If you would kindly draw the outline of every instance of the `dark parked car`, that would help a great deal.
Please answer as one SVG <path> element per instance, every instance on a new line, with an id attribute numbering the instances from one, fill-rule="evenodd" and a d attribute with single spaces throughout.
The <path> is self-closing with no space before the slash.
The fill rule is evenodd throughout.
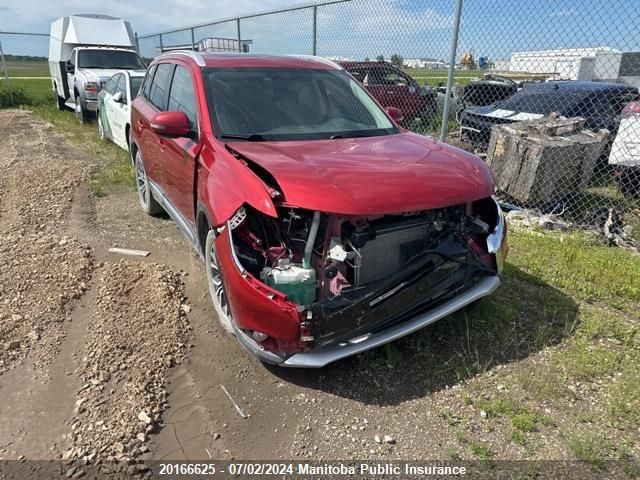
<path id="1" fill-rule="evenodd" d="M 520 87 L 518 83 L 508 78 L 491 74 L 487 74 L 481 79 L 471 81 L 464 88 L 462 102 L 465 106 L 484 106 L 493 104 L 503 100 L 514 94 Z"/>
<path id="2" fill-rule="evenodd" d="M 495 125 L 539 118 L 557 112 L 566 117 L 585 117 L 586 127 L 593 130 L 606 129 L 612 133 L 616 131 L 620 115 L 624 106 L 638 96 L 638 89 L 626 85 L 613 83 L 578 81 L 554 81 L 543 83 L 535 83 L 529 84 L 508 98 L 493 105 L 467 109 L 459 115 L 463 137 L 475 144 L 486 146 L 490 140 L 491 127 Z"/>
<path id="3" fill-rule="evenodd" d="M 367 89 L 378 102 L 384 107 L 395 107 L 401 110 L 404 117 L 403 124 L 408 125 L 418 118 L 424 123 L 428 124 L 434 120 L 437 112 L 437 92 L 429 87 L 421 86 L 406 73 L 387 62 L 341 62 L 342 66 Z"/>
<path id="4" fill-rule="evenodd" d="M 501 209 L 493 198 L 494 182 L 486 165 L 475 155 L 397 127 L 392 108 L 386 113 L 363 87 L 335 63 L 315 57 L 220 54 L 202 54 L 184 51 L 156 56 L 132 108 L 132 152 L 141 207 L 149 215 L 165 210 L 176 222 L 204 260 L 213 304 L 220 322 L 247 349 L 267 363 L 313 368 L 370 349 L 411 333 L 487 295 L 499 287 L 501 270 L 507 250 L 505 224 Z"/>

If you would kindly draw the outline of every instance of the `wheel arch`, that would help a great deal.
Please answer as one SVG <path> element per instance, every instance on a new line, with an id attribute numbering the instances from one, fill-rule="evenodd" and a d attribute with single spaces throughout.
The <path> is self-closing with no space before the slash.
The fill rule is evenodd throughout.
<path id="1" fill-rule="evenodd" d="M 206 240 L 208 233 L 212 227 L 212 223 L 210 215 L 207 210 L 202 204 L 198 204 L 196 211 L 196 237 L 200 251 L 204 257 L 205 250 Z"/>

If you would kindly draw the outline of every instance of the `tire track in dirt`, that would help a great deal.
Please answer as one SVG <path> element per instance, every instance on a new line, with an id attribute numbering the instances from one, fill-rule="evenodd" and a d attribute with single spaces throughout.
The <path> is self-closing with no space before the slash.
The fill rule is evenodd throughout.
<path id="1" fill-rule="evenodd" d="M 175 364 L 181 362 L 187 348 L 188 325 L 181 304 L 185 300 L 181 276 L 165 266 L 128 259 L 117 262 L 105 250 L 113 243 L 133 240 L 138 242 L 147 230 L 119 220 L 120 207 L 102 212 L 88 188 L 89 173 L 98 162 L 70 144 L 27 111 L 0 110 L 0 227 L 0 355 L 0 445 L 0 459 L 67 459 L 62 476 L 85 475 L 96 466 L 103 473 L 117 469 L 118 475 L 147 474 L 144 467 L 136 467 L 136 458 L 148 451 L 148 434 L 157 428 L 166 405 L 165 374 Z M 173 223 L 166 221 L 155 228 L 160 247 L 178 238 Z M 114 216 L 118 227 L 114 231 L 110 224 Z"/>
<path id="2" fill-rule="evenodd" d="M 0 374 L 24 360 L 30 351 L 36 356 L 35 367 L 40 368 L 51 361 L 63 340 L 72 309 L 84 291 L 91 276 L 93 260 L 91 248 L 77 239 L 63 235 L 61 224 L 70 211 L 74 189 L 88 178 L 90 167 L 78 151 L 65 145 L 53 133 L 50 126 L 38 121 L 28 112 L 17 110 L 0 111 L 0 165 L 3 173 L 0 177 L 0 263 L 3 267 L 0 272 Z"/>

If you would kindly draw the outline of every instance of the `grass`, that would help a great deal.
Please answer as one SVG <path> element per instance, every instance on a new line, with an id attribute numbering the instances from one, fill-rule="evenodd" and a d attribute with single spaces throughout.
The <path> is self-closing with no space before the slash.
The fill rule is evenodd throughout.
<path id="1" fill-rule="evenodd" d="M 519 404 L 507 398 L 492 401 L 482 400 L 478 400 L 475 404 L 477 408 L 484 410 L 489 418 L 494 418 L 504 416 L 510 419 L 513 427 L 521 432 L 532 432 L 537 431 L 540 424 L 547 425 L 552 425 L 552 420 L 539 412 L 529 408 L 523 404 Z"/>
<path id="2" fill-rule="evenodd" d="M 551 284 L 568 292 L 579 300 L 591 302 L 600 301 L 617 308 L 634 310 L 640 303 L 640 258 L 629 255 L 619 249 L 604 247 L 594 240 L 590 240 L 581 233 L 577 232 L 560 236 L 554 235 L 537 236 L 526 234 L 512 234 L 518 240 L 512 243 L 511 257 L 515 265 L 533 274 L 541 281 Z"/>
<path id="3" fill-rule="evenodd" d="M 447 81 L 448 70 L 433 70 L 409 68 L 402 69 L 415 80 L 422 85 L 439 86 L 445 86 Z M 482 78 L 486 73 L 492 73 L 484 70 L 456 70 L 454 73 L 454 82 L 464 86 L 468 84 L 473 78 Z M 527 74 L 509 73 L 508 77 L 516 81 L 540 78 L 544 78 L 549 75 L 533 74 Z"/>
<path id="4" fill-rule="evenodd" d="M 606 461 L 609 453 L 613 448 L 611 442 L 598 435 L 588 434 L 590 435 L 575 435 L 570 438 L 568 444 L 570 449 L 577 459 L 585 462 L 589 464 L 596 470 L 601 471 L 606 469 Z"/>
<path id="5" fill-rule="evenodd" d="M 96 195 L 103 196 L 110 192 L 126 189 L 133 189 L 135 185 L 135 176 L 128 153 L 110 142 L 103 142 L 99 139 L 95 122 L 83 125 L 78 122 L 72 112 L 57 110 L 53 96 L 50 80 L 33 78 L 12 79 L 11 83 L 15 106 L 21 106 L 30 108 L 45 121 L 55 126 L 58 130 L 75 143 L 82 146 L 91 156 L 102 161 L 90 179 L 90 184 Z M 0 81 L 0 107 L 12 107 L 5 81 Z M 35 75 L 40 71 L 24 67 L 26 71 Z M 14 64 L 22 62 L 11 62 Z M 13 72 L 17 71 L 15 67 Z"/>
<path id="6" fill-rule="evenodd" d="M 480 460 L 487 461 L 493 459 L 493 453 L 490 447 L 486 443 L 479 441 L 471 441 L 469 444 L 472 453 Z"/>
<path id="7" fill-rule="evenodd" d="M 7 69 L 9 76 L 14 77 L 49 77 L 49 66 L 47 62 L 9 60 L 11 61 L 6 61 Z M 4 74 L 4 72 L 0 72 L 0 73 Z"/>
<path id="8" fill-rule="evenodd" d="M 12 104 L 9 94 L 9 84 L 6 79 L 0 79 L 0 107 L 9 107 L 23 105 L 38 105 L 47 102 L 53 98 L 52 88 L 50 80 L 46 79 L 11 79 L 10 82 L 11 91 L 14 98 L 14 103 Z"/>
<path id="9" fill-rule="evenodd" d="M 124 190 L 131 190 L 135 188 L 135 173 L 130 160 L 129 154 L 111 142 L 104 142 L 99 139 L 95 122 L 81 125 L 71 111 L 59 111 L 53 104 L 53 99 L 50 103 L 37 105 L 33 107 L 34 112 L 45 121 L 52 124 L 73 142 L 79 145 L 93 157 L 101 160 L 101 164 L 92 175 L 90 179 L 90 185 L 97 196 L 103 196 L 112 192 Z"/>

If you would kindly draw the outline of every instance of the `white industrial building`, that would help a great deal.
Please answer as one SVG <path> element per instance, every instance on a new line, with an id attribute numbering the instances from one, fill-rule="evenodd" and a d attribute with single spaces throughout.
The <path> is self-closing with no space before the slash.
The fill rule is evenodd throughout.
<path id="1" fill-rule="evenodd" d="M 540 51 L 514 52 L 511 57 L 509 70 L 513 72 L 521 72 L 547 74 L 551 77 L 559 79 L 578 80 L 618 81 L 619 73 L 623 52 L 607 47 L 563 49 Z"/>
<path id="2" fill-rule="evenodd" d="M 442 61 L 437 59 L 425 58 L 404 58 L 403 61 L 403 66 L 410 68 L 435 69 L 447 69 L 447 64 Z"/>

